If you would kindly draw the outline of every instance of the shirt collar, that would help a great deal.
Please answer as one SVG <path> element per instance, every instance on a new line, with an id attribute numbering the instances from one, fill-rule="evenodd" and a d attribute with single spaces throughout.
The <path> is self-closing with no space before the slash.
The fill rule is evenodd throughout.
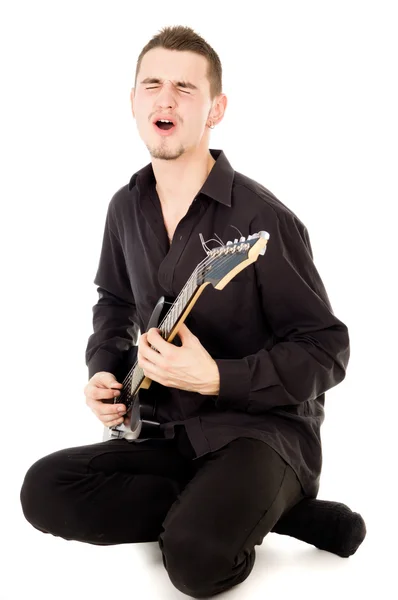
<path id="1" fill-rule="evenodd" d="M 204 194 L 225 205 L 231 207 L 231 202 L 232 186 L 235 172 L 222 149 L 209 149 L 209 151 L 216 161 L 211 170 L 199 193 Z M 150 163 L 132 175 L 128 186 L 129 192 L 136 185 L 140 194 L 145 194 L 148 190 L 155 182 L 154 171 L 153 173 L 152 163 Z"/>

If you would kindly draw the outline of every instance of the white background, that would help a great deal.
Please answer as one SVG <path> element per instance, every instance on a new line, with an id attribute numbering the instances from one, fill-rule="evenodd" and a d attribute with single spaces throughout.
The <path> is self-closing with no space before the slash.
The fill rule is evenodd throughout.
<path id="1" fill-rule="evenodd" d="M 315 260 L 336 315 L 348 325 L 351 339 L 351 359 L 345 381 L 326 394 L 326 418 L 322 428 L 324 461 L 319 498 L 342 501 L 364 516 L 369 533 L 356 554 L 346 560 L 293 539 L 271 533 L 257 549 L 257 560 L 248 580 L 221 596 L 227 598 L 348 598 L 379 593 L 384 600 L 395 597 L 396 499 L 391 489 L 396 485 L 397 369 L 396 227 L 397 179 L 397 23 L 395 2 L 375 1 L 254 2 L 144 3 L 121 1 L 13 2 L 1 3 L 0 21 L 1 67 L 1 229 L 2 405 L 0 525 L 2 556 L 0 600 L 93 598 L 101 600 L 122 592 L 126 597 L 183 598 L 168 579 L 157 543 L 98 547 L 38 533 L 23 517 L 18 494 L 26 471 L 35 460 L 58 449 L 102 441 L 103 427 L 86 405 L 83 389 L 87 381 L 85 347 L 92 330 L 92 307 L 98 298 L 94 283 L 107 207 L 114 192 L 129 181 L 132 174 L 151 160 L 137 130 L 128 99 L 140 50 L 165 25 L 188 25 L 205 38 L 219 54 L 223 67 L 223 90 L 229 101 L 224 119 L 211 133 L 210 148 L 222 148 L 234 168 L 264 185 L 299 216 L 309 230 Z"/>

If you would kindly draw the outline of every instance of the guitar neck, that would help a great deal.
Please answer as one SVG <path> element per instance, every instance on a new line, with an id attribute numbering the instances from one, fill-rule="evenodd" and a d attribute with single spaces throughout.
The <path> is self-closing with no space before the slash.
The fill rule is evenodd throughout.
<path id="1" fill-rule="evenodd" d="M 249 265 L 256 261 L 259 255 L 264 255 L 269 237 L 269 232 L 261 231 L 253 235 L 249 235 L 247 239 L 243 237 L 230 241 L 224 246 L 210 250 L 205 247 L 208 256 L 196 267 L 176 299 L 172 304 L 161 323 L 157 326 L 163 338 L 168 342 L 172 342 L 179 329 L 207 285 L 211 284 L 217 289 L 222 290 L 232 278 Z M 138 390 L 145 378 L 143 371 L 137 362 L 127 375 L 123 383 L 125 389 L 131 381 L 131 395 L 133 396 Z"/>
<path id="2" fill-rule="evenodd" d="M 170 307 L 161 323 L 158 326 L 161 336 L 168 342 L 172 342 L 177 333 L 179 328 L 186 318 L 206 286 L 209 282 L 198 285 L 195 280 L 193 284 L 193 274 L 184 287 L 179 295 Z M 141 367 L 136 363 L 126 376 L 124 384 L 130 382 L 130 394 L 134 395 L 138 390 L 146 376 Z"/>

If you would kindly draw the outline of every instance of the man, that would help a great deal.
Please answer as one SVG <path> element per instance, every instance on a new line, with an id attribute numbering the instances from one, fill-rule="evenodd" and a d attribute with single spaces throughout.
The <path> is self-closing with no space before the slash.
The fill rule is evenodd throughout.
<path id="1" fill-rule="evenodd" d="M 324 393 L 344 379 L 349 357 L 348 328 L 335 317 L 313 260 L 308 232 L 297 216 L 262 185 L 233 170 L 223 151 L 209 149 L 209 132 L 224 116 L 228 100 L 221 90 L 221 64 L 215 51 L 189 27 L 165 28 L 146 45 L 138 59 L 135 85 L 131 93 L 132 110 L 140 136 L 151 154 L 151 163 L 133 175 L 129 183 L 116 192 L 109 204 L 99 265 L 95 279 L 100 297 L 93 309 L 94 333 L 89 337 L 86 354 L 90 382 L 85 386 L 86 402 L 107 428 L 127 421 L 126 406 L 111 399 L 123 393 L 122 381 L 136 358 L 152 385 L 145 393 L 154 401 L 164 439 L 116 440 L 61 450 L 37 461 L 27 472 L 20 495 L 24 513 L 32 525 L 44 532 L 97 545 L 158 540 L 169 578 L 181 592 L 197 597 L 214 595 L 245 580 L 253 568 L 255 548 L 270 531 L 292 536 L 344 557 L 354 553 L 366 535 L 363 518 L 343 504 L 316 499 L 322 463 L 320 426 L 324 418 Z M 221 292 L 207 286 L 179 331 L 179 346 L 167 342 L 156 327 L 146 330 L 153 309 L 160 296 L 176 297 L 205 254 L 200 237 L 227 240 L 235 238 L 237 229 L 246 237 L 265 229 L 270 235 L 266 254 L 240 272 Z"/>

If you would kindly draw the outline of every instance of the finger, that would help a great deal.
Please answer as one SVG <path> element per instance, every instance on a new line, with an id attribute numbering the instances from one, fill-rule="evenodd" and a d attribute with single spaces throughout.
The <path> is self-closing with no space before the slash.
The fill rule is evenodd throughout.
<path id="1" fill-rule="evenodd" d="M 121 391 L 119 390 L 110 389 L 94 387 L 89 391 L 89 396 L 97 400 L 108 399 L 115 398 L 113 397 L 118 397 L 121 395 Z"/>
<path id="2" fill-rule="evenodd" d="M 147 365 L 152 364 L 166 372 L 169 368 L 169 360 L 164 357 L 148 346 L 144 346 L 142 351 L 138 351 L 137 356 L 137 360 L 140 367 L 142 368 L 145 359 Z"/>
<path id="3" fill-rule="evenodd" d="M 178 327 L 178 334 L 182 333 L 182 335 L 191 333 L 187 326 L 186 326 L 185 322 L 183 323 L 181 323 Z"/>
<path id="4" fill-rule="evenodd" d="M 126 406 L 120 403 L 114 404 L 110 404 L 101 400 L 97 400 L 90 397 L 86 398 L 86 403 L 89 407 L 94 413 L 99 418 L 105 415 L 109 415 L 114 417 L 120 414 L 124 414 L 126 411 Z"/>
<path id="5" fill-rule="evenodd" d="M 146 337 L 147 343 L 155 347 L 158 351 L 158 352 L 164 356 L 169 356 L 170 352 L 174 347 L 166 341 L 165 341 L 156 328 L 151 328 L 147 333 Z"/>
<path id="6" fill-rule="evenodd" d="M 148 339 L 147 335 L 149 335 L 146 333 L 142 335 L 140 339 L 140 343 L 138 349 L 138 353 L 142 353 L 151 349 L 155 352 L 154 348 L 151 348 L 151 345 L 154 346 L 154 344 L 151 344 Z"/>
<path id="7" fill-rule="evenodd" d="M 173 381 L 170 373 L 165 372 L 151 363 L 143 359 L 143 366 L 142 368 L 145 375 L 147 377 L 153 381 L 158 383 L 166 387 L 173 387 L 178 388 L 180 384 L 176 381 Z"/>
<path id="8" fill-rule="evenodd" d="M 121 419 L 122 421 L 125 417 L 125 411 L 122 413 L 117 412 L 110 414 L 100 414 L 99 417 L 104 423 L 110 422 L 112 421 Z"/>
<path id="9" fill-rule="evenodd" d="M 106 427 L 112 427 L 119 424 L 123 423 L 124 419 L 125 418 L 121 417 L 116 419 L 108 421 L 105 421 L 101 419 L 103 423 Z"/>
<path id="10" fill-rule="evenodd" d="M 121 423 L 123 422 L 125 418 L 125 414 L 111 414 L 107 415 L 101 414 L 97 411 L 93 411 L 96 415 L 99 420 L 105 425 L 109 427 L 115 425 L 113 424 Z"/>
<path id="11" fill-rule="evenodd" d="M 109 388 L 113 386 L 116 387 L 120 387 L 122 384 L 119 383 L 113 374 L 108 372 L 103 371 L 95 374 L 90 381 L 91 383 L 100 387 L 104 387 Z"/>
<path id="12" fill-rule="evenodd" d="M 97 406 L 98 413 L 102 416 L 107 416 L 115 418 L 116 416 L 120 416 L 126 413 L 126 406 L 123 404 L 115 404 L 117 405 L 102 404 L 102 403 Z"/>
<path id="13" fill-rule="evenodd" d="M 139 364 L 144 372 L 145 376 L 158 382 L 163 384 L 166 375 L 162 368 L 156 365 L 149 361 L 143 356 L 141 356 Z"/>
<path id="14" fill-rule="evenodd" d="M 187 324 L 183 323 L 179 326 L 178 330 L 178 334 L 180 337 L 182 344 L 185 345 L 197 339 L 194 335 L 186 325 Z"/>
<path id="15" fill-rule="evenodd" d="M 104 397 L 112 397 L 116 393 L 120 393 L 120 390 L 113 390 L 90 383 L 85 388 L 84 392 L 87 397 L 91 397 L 97 399 Z"/>

